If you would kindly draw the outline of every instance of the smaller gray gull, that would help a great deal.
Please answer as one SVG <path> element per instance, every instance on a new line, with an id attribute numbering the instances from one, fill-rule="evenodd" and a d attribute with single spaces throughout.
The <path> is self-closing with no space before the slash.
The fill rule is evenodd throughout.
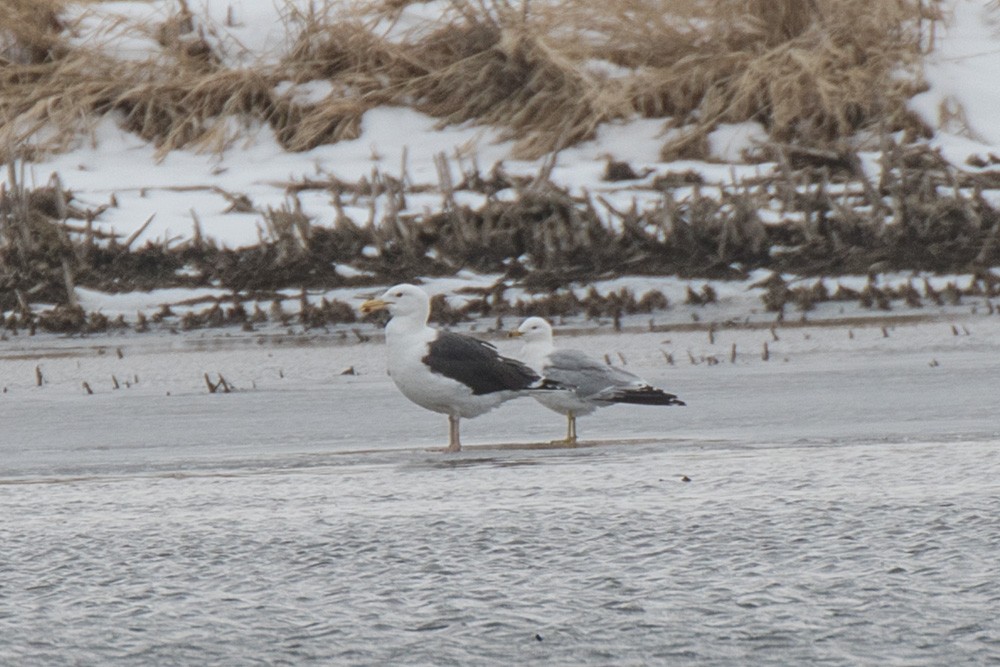
<path id="1" fill-rule="evenodd" d="M 385 309 L 392 316 L 385 328 L 388 373 L 404 396 L 424 409 L 449 415 L 449 444 L 445 451 L 456 452 L 461 450 L 459 428 L 460 419 L 479 416 L 514 398 L 542 393 L 570 393 L 565 387 L 541 377 L 522 362 L 500 355 L 493 345 L 466 335 L 435 330 L 427 325 L 430 312 L 430 299 L 426 292 L 414 285 L 402 284 L 388 289 L 378 298 L 365 301 L 360 308 L 365 314 Z"/>
<path id="2" fill-rule="evenodd" d="M 550 409 L 567 416 L 568 422 L 565 444 L 577 443 L 576 416 L 591 414 L 598 408 L 618 403 L 665 406 L 686 404 L 674 395 L 652 386 L 636 375 L 593 358 L 578 350 L 554 348 L 552 326 L 542 317 L 529 317 L 510 335 L 524 340 L 522 359 L 534 370 L 547 378 L 574 389 L 572 392 L 551 392 L 547 394 L 536 394 L 534 398 Z"/>

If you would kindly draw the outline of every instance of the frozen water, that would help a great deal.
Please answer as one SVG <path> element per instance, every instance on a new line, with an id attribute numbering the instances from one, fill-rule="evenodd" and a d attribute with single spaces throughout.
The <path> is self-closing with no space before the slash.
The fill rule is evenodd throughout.
<path id="1" fill-rule="evenodd" d="M 2 436 L 0 486 L 0 663 L 9 664 L 750 664 L 986 664 L 1000 660 L 996 556 L 1000 543 L 1000 462 L 996 391 L 1000 325 L 985 317 L 967 320 L 968 335 L 955 336 L 945 322 L 879 328 L 781 330 L 778 342 L 765 330 L 720 331 L 710 346 L 704 332 L 580 336 L 572 345 L 627 358 L 630 368 L 688 400 L 687 408 L 613 407 L 579 421 L 586 447 L 538 449 L 488 446 L 492 443 L 539 443 L 562 435 L 562 417 L 524 399 L 463 425 L 469 450 L 455 457 L 428 450 L 446 442 L 446 420 L 406 403 L 385 376 L 379 344 L 259 344 L 255 339 L 133 338 L 95 342 L 54 340 L 0 353 Z M 221 373 L 240 391 L 208 395 L 202 373 Z M 716 351 L 722 363 L 688 363 Z M 34 365 L 40 365 L 47 384 L 34 387 Z M 771 341 L 770 361 L 758 356 L 764 339 Z M 741 351 L 735 364 L 726 356 L 733 341 Z M 665 365 L 661 350 L 673 352 L 678 364 Z M 110 375 L 132 386 L 112 390 Z M 337 375 L 351 365 L 360 375 Z"/>

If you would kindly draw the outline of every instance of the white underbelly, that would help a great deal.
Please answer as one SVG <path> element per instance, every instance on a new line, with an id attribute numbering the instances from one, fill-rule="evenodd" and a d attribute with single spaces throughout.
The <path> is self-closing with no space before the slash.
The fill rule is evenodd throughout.
<path id="1" fill-rule="evenodd" d="M 576 393 L 569 391 L 550 391 L 546 392 L 534 392 L 533 397 L 540 403 L 550 409 L 565 415 L 571 413 L 578 416 L 592 413 L 596 410 L 598 406 L 594 404 L 583 400 L 577 397 Z"/>

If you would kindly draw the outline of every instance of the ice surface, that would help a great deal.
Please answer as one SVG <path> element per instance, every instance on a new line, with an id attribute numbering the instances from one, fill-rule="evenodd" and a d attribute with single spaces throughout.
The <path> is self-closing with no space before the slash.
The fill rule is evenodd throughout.
<path id="1" fill-rule="evenodd" d="M 214 663 L 646 664 L 659 661 L 705 664 L 983 664 L 1000 659 L 995 553 L 1000 543 L 1000 434 L 995 414 L 1000 318 L 983 316 L 955 321 L 970 333 L 956 336 L 945 320 L 878 326 L 782 328 L 720 330 L 711 344 L 703 331 L 577 335 L 571 344 L 614 359 L 687 400 L 687 408 L 611 407 L 578 422 L 584 447 L 527 450 L 497 444 L 545 442 L 563 435 L 564 419 L 525 398 L 465 424 L 466 452 L 452 456 L 429 450 L 445 443 L 446 420 L 406 402 L 385 375 L 382 344 L 342 344 L 333 336 L 149 335 L 99 339 L 20 339 L 0 356 L 2 439 L 0 446 L 0 536 L 5 576 L 0 605 L 0 661 L 28 665 L 72 661 L 107 664 Z M 202 375 L 222 373 L 238 390 L 208 395 Z M 765 363 L 758 353 L 765 340 L 772 354 Z M 516 353 L 515 341 L 498 341 L 505 352 Z M 37 365 L 46 384 L 34 386 Z"/>

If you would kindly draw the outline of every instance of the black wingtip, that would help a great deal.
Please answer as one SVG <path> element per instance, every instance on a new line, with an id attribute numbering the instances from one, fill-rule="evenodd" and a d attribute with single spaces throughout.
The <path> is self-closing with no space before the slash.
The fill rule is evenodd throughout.
<path id="1" fill-rule="evenodd" d="M 614 396 L 610 401 L 617 403 L 625 403 L 639 405 L 674 406 L 686 406 L 685 402 L 679 399 L 676 395 L 668 393 L 656 388 L 647 386 L 640 389 L 631 390 L 622 392 Z"/>

